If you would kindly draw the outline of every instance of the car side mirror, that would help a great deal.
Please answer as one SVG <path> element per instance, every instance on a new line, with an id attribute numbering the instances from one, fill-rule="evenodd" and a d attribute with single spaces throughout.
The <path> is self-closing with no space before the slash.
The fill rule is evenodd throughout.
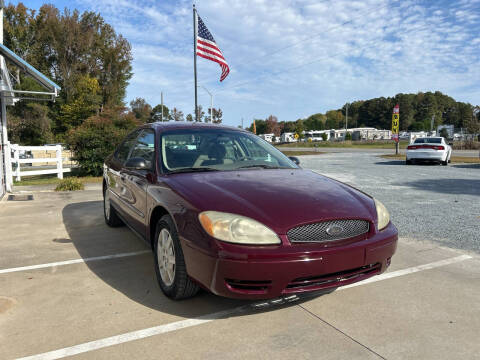
<path id="1" fill-rule="evenodd" d="M 291 156 L 288 158 L 296 164 L 296 165 L 300 165 L 300 161 L 297 157 Z"/>
<path id="2" fill-rule="evenodd" d="M 136 157 L 128 159 L 125 165 L 126 168 L 131 169 L 140 170 L 144 170 L 148 168 L 144 158 L 139 157 Z"/>

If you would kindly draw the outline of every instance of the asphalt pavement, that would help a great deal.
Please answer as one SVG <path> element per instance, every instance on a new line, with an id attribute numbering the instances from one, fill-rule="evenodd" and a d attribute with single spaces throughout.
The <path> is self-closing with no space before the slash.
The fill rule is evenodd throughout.
<path id="1" fill-rule="evenodd" d="M 455 248 L 480 252 L 480 164 L 458 164 L 443 166 L 434 164 L 406 165 L 404 161 L 384 159 L 375 154 L 362 152 L 353 154 L 349 153 L 329 153 L 318 156 L 301 156 L 301 166 L 349 184 L 377 198 L 386 205 L 390 212 L 392 220 L 399 230 L 400 236 L 411 239 L 430 240 Z"/>
<path id="2" fill-rule="evenodd" d="M 392 149 L 386 149 L 364 148 L 353 148 L 331 147 L 281 147 L 278 149 L 285 151 L 306 151 L 317 152 L 340 153 L 354 153 L 359 154 L 363 153 L 380 154 L 394 154 L 395 150 L 392 145 Z M 472 157 L 479 158 L 479 150 L 453 150 L 452 154 L 453 156 L 468 157 Z M 405 149 L 400 149 L 400 154 L 405 154 Z"/>

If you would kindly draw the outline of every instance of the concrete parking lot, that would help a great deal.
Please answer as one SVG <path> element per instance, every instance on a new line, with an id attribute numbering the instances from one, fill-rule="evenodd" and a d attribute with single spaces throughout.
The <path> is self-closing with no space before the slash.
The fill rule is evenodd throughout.
<path id="1" fill-rule="evenodd" d="M 340 289 L 332 293 L 280 299 L 266 302 L 249 302 L 225 299 L 203 292 L 193 299 L 177 302 L 169 300 L 162 294 L 155 281 L 152 256 L 148 248 L 126 228 L 109 228 L 104 224 L 100 187 L 91 187 L 86 191 L 67 193 L 33 192 L 34 201 L 0 201 L 0 358 L 58 359 L 63 357 L 110 359 L 258 358 L 267 359 L 299 358 L 326 359 L 474 359 L 480 352 L 480 261 L 479 252 L 480 208 L 480 168 L 476 166 L 404 166 L 369 153 L 339 154 L 301 157 L 303 166 L 351 184 L 375 196 L 388 206 L 400 233 L 399 248 L 387 273 Z"/>

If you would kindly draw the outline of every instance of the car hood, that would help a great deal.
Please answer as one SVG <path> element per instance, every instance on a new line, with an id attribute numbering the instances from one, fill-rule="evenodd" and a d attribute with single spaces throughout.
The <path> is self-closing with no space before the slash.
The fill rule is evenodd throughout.
<path id="1" fill-rule="evenodd" d="M 371 197 L 345 184 L 318 174 L 309 170 L 297 169 L 263 169 L 261 170 L 246 170 L 175 174 L 167 176 L 165 180 L 170 187 L 199 211 L 211 210 L 237 214 L 252 218 L 264 224 L 280 234 L 284 234 L 292 227 L 303 224 L 334 219 L 364 219 L 374 221 L 376 214 L 374 203 Z"/>

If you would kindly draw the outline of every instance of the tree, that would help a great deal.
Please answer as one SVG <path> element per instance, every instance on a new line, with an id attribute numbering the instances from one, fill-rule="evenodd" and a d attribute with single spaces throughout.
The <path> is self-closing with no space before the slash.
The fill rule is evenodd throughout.
<path id="1" fill-rule="evenodd" d="M 151 112 L 150 117 L 150 121 L 148 122 L 168 121 L 172 120 L 172 116 L 167 106 L 159 104 L 154 107 Z M 163 107 L 163 116 L 162 113 L 162 105 Z"/>
<path id="2" fill-rule="evenodd" d="M 100 92 L 100 88 L 97 79 L 86 75 L 80 77 L 76 82 L 71 102 L 61 105 L 60 112 L 60 126 L 63 126 L 65 130 L 78 126 L 89 117 L 95 114 L 99 110 L 102 99 Z"/>
<path id="3" fill-rule="evenodd" d="M 280 126 L 278 123 L 278 118 L 275 116 L 271 115 L 265 120 L 266 126 L 265 133 L 273 133 L 275 137 L 276 136 L 280 136 Z"/>
<path id="4" fill-rule="evenodd" d="M 217 109 L 213 108 L 212 119 L 213 123 L 219 124 L 222 123 L 222 119 L 223 113 L 221 109 L 219 108 Z M 212 112 L 210 108 L 208 110 L 208 115 L 210 119 L 210 117 L 211 112 Z M 207 121 L 207 118 L 205 118 L 205 121 Z"/>
<path id="5" fill-rule="evenodd" d="M 255 122 L 256 134 L 258 135 L 265 134 L 266 132 L 266 124 L 265 120 L 259 119 L 255 119 L 254 122 Z M 252 123 L 248 129 L 249 131 L 254 132 L 253 129 L 253 121 Z"/>
<path id="6" fill-rule="evenodd" d="M 322 133 L 321 136 L 323 141 L 327 141 L 328 137 L 329 136 L 325 133 Z"/>
<path id="7" fill-rule="evenodd" d="M 78 162 L 80 171 L 84 175 L 100 176 L 103 170 L 102 167 L 104 160 L 116 147 L 130 131 L 140 124 L 139 120 L 135 117 L 133 113 L 127 112 L 122 108 L 119 107 L 115 108 L 107 108 L 102 113 L 93 116 L 89 118 L 78 127 L 69 131 L 67 136 L 67 140 L 74 154 L 74 159 Z"/>
<path id="8" fill-rule="evenodd" d="M 196 112 L 194 108 L 194 113 L 196 113 L 198 117 L 198 118 L 195 119 L 195 121 L 202 122 L 203 117 L 204 119 L 205 111 L 204 113 L 202 105 L 198 105 L 196 110 Z"/>
<path id="9" fill-rule="evenodd" d="M 345 140 L 347 141 L 351 141 L 352 140 L 352 136 L 351 132 L 346 132 L 345 136 Z"/>
<path id="10" fill-rule="evenodd" d="M 296 121 L 295 132 L 298 136 L 299 139 L 302 139 L 304 136 L 304 131 L 303 120 L 300 119 Z"/>
<path id="11" fill-rule="evenodd" d="M 51 131 L 51 121 L 48 117 L 48 107 L 43 104 L 37 103 L 27 103 L 15 116 L 9 116 L 9 120 L 7 124 L 12 141 L 25 145 L 31 145 L 35 146 L 53 142 L 53 135 Z"/>
<path id="12" fill-rule="evenodd" d="M 184 121 L 184 116 L 183 112 L 179 110 L 174 107 L 171 112 L 171 117 L 172 117 L 174 121 Z"/>
<path id="13" fill-rule="evenodd" d="M 60 139 L 68 129 L 79 124 L 98 110 L 107 107 L 124 106 L 125 91 L 132 74 L 132 59 L 130 43 L 120 35 L 117 35 L 113 28 L 97 13 L 65 10 L 61 11 L 52 5 L 42 5 L 38 11 L 28 9 L 21 2 L 17 5 L 10 5 L 5 8 L 4 44 L 62 87 L 56 103 L 49 103 L 47 115 L 53 122 L 53 130 Z M 24 87 L 23 83 L 30 79 L 15 68 L 18 89 L 31 90 L 36 89 Z M 92 79 L 97 81 L 98 88 L 90 93 L 78 91 L 85 87 L 85 81 L 93 86 Z M 11 113 L 21 112 L 25 106 L 25 102 L 19 102 Z"/>
<path id="14" fill-rule="evenodd" d="M 151 118 L 152 109 L 150 105 L 147 103 L 145 99 L 137 97 L 138 98 L 136 98 L 130 102 L 130 106 L 133 113 L 140 123 L 145 123 L 150 122 Z"/>
<path id="15" fill-rule="evenodd" d="M 186 121 L 191 122 L 195 121 L 194 120 L 193 116 L 191 115 L 193 114 L 187 114 L 186 119 Z"/>
<path id="16" fill-rule="evenodd" d="M 446 139 L 448 139 L 448 132 L 446 128 L 442 128 L 440 131 L 440 136 Z"/>

